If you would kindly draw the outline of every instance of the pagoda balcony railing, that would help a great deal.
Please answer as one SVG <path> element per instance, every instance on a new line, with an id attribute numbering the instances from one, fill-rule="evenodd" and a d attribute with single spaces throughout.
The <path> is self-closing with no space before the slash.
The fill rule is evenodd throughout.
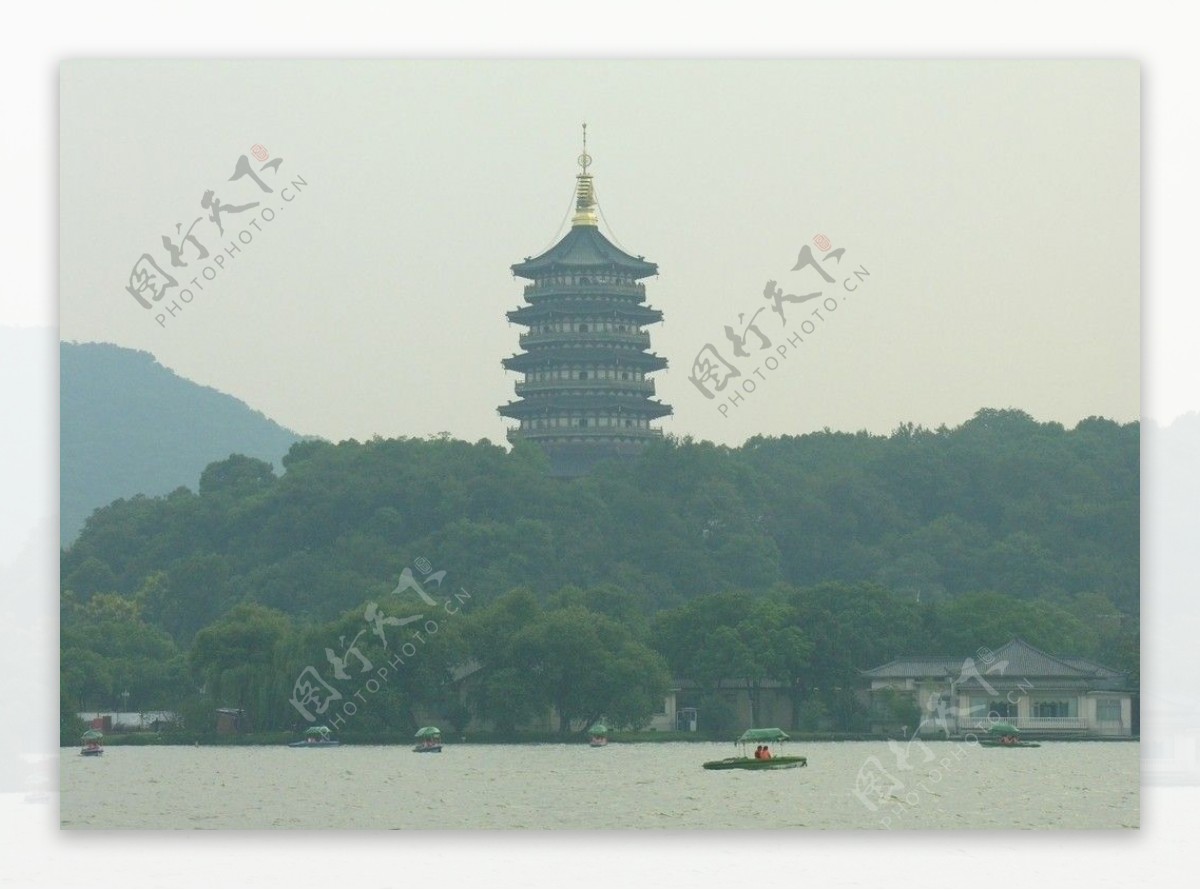
<path id="1" fill-rule="evenodd" d="M 645 299 L 645 285 L 640 283 L 631 284 L 620 284 L 596 282 L 585 284 L 531 284 L 524 287 L 525 298 L 537 298 L 556 295 L 573 296 L 582 296 L 590 294 L 618 294 L 635 296 Z"/>
<path id="2" fill-rule="evenodd" d="M 586 342 L 595 343 L 609 343 L 633 346 L 640 349 L 647 349 L 650 345 L 650 336 L 648 332 L 589 331 L 531 332 L 519 335 L 518 342 L 522 348 L 544 345 L 568 346 L 581 345 Z"/>
<path id="3" fill-rule="evenodd" d="M 652 396 L 656 393 L 654 380 L 617 380 L 600 378 L 596 379 L 589 378 L 584 380 L 575 379 L 568 380 L 524 381 L 515 383 L 515 393 L 520 396 L 545 392 L 556 393 L 578 389 L 583 395 L 598 392 L 626 391 L 638 395 Z"/>
<path id="4" fill-rule="evenodd" d="M 521 440 L 531 441 L 546 440 L 580 440 L 593 441 L 601 439 L 634 439 L 641 440 L 661 438 L 663 434 L 661 429 L 654 428 L 610 427 L 557 427 L 529 429 L 511 428 L 505 433 L 510 442 Z"/>

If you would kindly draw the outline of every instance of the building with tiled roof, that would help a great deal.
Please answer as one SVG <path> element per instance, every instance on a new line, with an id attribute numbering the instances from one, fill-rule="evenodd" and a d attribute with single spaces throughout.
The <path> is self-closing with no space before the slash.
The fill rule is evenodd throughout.
<path id="1" fill-rule="evenodd" d="M 997 650 L 981 649 L 971 656 L 903 656 L 861 673 L 870 685 L 873 700 L 894 702 L 898 697 L 909 698 L 919 711 L 918 734 L 955 736 L 986 731 L 991 724 L 1002 721 L 1016 726 L 1024 734 L 1084 737 L 1133 735 L 1133 692 L 1125 674 L 1082 658 L 1050 655 L 1020 639 L 1013 639 Z"/>

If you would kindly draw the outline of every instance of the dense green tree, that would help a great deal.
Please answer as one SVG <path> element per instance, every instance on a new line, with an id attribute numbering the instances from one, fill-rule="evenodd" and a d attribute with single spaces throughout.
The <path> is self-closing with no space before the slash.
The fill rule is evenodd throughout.
<path id="1" fill-rule="evenodd" d="M 1097 653 L 1098 640 L 1094 624 L 1080 620 L 1063 607 L 1048 601 L 1028 601 L 1021 597 L 992 593 L 979 593 L 963 596 L 949 603 L 942 609 L 940 638 L 944 652 L 972 654 L 981 647 L 995 648 L 1014 638 L 1020 638 L 1039 649 L 1054 654 L 1093 656 Z"/>
<path id="2" fill-rule="evenodd" d="M 543 611 L 535 621 L 518 632 L 511 645 L 518 664 L 524 668 L 532 688 L 543 702 L 553 706 L 558 716 L 560 733 L 569 733 L 573 721 L 588 724 L 604 717 L 619 725 L 637 725 L 657 710 L 670 684 L 670 675 L 660 657 L 636 641 L 625 628 L 613 620 L 578 606 L 569 607 Z"/>
<path id="3" fill-rule="evenodd" d="M 167 677 L 188 651 L 202 683 L 249 703 L 261 725 L 292 725 L 291 682 L 306 665 L 325 666 L 325 650 L 359 633 L 365 602 L 384 603 L 401 573 L 425 559 L 472 595 L 471 613 L 426 650 L 421 664 L 384 691 L 362 725 L 403 726 L 430 708 L 457 708 L 455 673 L 472 659 L 481 669 L 465 683 L 473 713 L 500 726 L 519 725 L 559 703 L 570 720 L 583 720 L 602 701 L 606 719 L 636 722 L 650 693 L 606 699 L 620 660 L 650 678 L 659 652 L 674 675 L 706 686 L 734 680 L 755 693 L 768 681 L 789 687 L 802 725 L 831 719 L 842 728 L 862 723 L 858 671 L 907 652 L 969 653 L 1020 635 L 1041 648 L 1137 670 L 1139 563 L 1139 427 L 1091 417 L 1070 430 L 1012 410 L 985 409 L 956 429 L 901 425 L 890 436 L 833 432 L 748 440 L 740 449 L 667 437 L 634 461 L 606 463 L 579 480 L 549 479 L 540 451 L 436 438 L 296 443 L 277 477 L 266 461 L 235 455 L 208 466 L 197 490 L 119 500 L 93 513 L 78 541 L 62 553 L 63 644 L 77 664 L 96 667 L 89 681 L 64 661 L 70 696 L 98 703 L 146 674 L 137 659 L 156 660 Z M 275 628 L 270 651 L 240 668 L 224 660 L 217 638 L 232 631 L 231 621 Z M 105 638 L 150 653 L 150 630 L 168 644 L 156 655 L 114 653 Z M 392 656 L 373 635 L 364 639 L 371 661 Z M 390 601 L 394 614 L 418 614 L 420 604 Z M 569 639 L 582 640 L 602 655 L 585 658 Z M 605 664 L 594 681 L 583 674 Z"/>
<path id="4" fill-rule="evenodd" d="M 137 602 L 114 594 L 98 594 L 84 604 L 64 613 L 61 637 L 61 689 L 73 711 L 128 708 L 141 711 L 172 708 L 189 687 L 183 654 L 167 633 L 142 621 Z"/>
<path id="5" fill-rule="evenodd" d="M 809 673 L 799 683 L 804 698 L 818 697 L 841 728 L 856 728 L 864 714 L 858 692 L 861 688 L 860 671 L 888 661 L 900 654 L 928 652 L 932 641 L 924 637 L 920 609 L 914 599 L 896 596 L 878 585 L 862 583 L 854 585 L 830 583 L 793 591 L 790 596 L 796 621 L 812 642 Z"/>
<path id="6" fill-rule="evenodd" d="M 558 716 L 560 733 L 568 733 L 574 724 L 587 725 L 603 717 L 615 726 L 638 726 L 659 709 L 671 680 L 665 662 L 618 621 L 571 601 L 583 596 L 580 591 L 564 591 L 555 607 L 541 609 L 527 591 L 513 591 L 476 617 L 468 634 L 474 657 L 483 665 L 476 683 L 476 705 L 480 714 L 496 720 L 498 728 L 507 729 L 553 707 Z"/>
<path id="7" fill-rule="evenodd" d="M 220 494 L 239 495 L 243 496 L 268 489 L 276 480 L 272 465 L 266 461 L 241 455 L 235 454 L 225 460 L 210 464 L 201 474 L 199 482 L 199 492 L 202 497 Z"/>
<path id="8" fill-rule="evenodd" d="M 694 680 L 714 693 L 723 686 L 734 683 L 745 688 L 750 698 L 752 721 L 758 725 L 761 692 L 767 680 L 779 683 L 798 699 L 809 670 L 813 645 L 790 605 L 778 591 L 774 596 L 758 597 L 745 593 L 718 594 L 699 598 L 684 606 L 660 615 L 655 627 L 655 644 L 666 654 L 676 675 Z"/>
<path id="9" fill-rule="evenodd" d="M 255 604 L 239 604 L 220 619 L 197 634 L 188 656 L 188 664 L 194 678 L 203 685 L 213 706 L 246 709 L 251 726 L 261 726 L 265 723 L 264 712 L 269 711 L 264 692 L 278 688 L 281 648 L 291 631 L 291 624 L 287 616 L 275 610 Z"/>
<path id="10" fill-rule="evenodd" d="M 542 609 L 534 594 L 526 588 L 517 588 L 496 599 L 481 610 L 467 617 L 463 631 L 470 655 L 480 667 L 471 677 L 468 687 L 470 705 L 477 716 L 490 722 L 500 732 L 511 733 L 520 725 L 537 718 L 547 709 L 542 696 L 529 680 L 519 654 L 514 647 L 514 640 L 519 632 L 539 619 Z"/>

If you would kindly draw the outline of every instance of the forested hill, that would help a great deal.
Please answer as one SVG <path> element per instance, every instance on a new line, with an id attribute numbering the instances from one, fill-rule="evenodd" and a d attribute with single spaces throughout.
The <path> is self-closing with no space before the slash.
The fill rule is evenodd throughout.
<path id="1" fill-rule="evenodd" d="M 163 495 L 181 486 L 196 487 L 200 474 L 209 463 L 241 452 L 276 464 L 299 437 L 233 397 L 183 379 L 159 364 L 151 354 L 102 343 L 62 343 L 60 349 L 61 373 L 61 531 L 63 544 L 72 542 L 92 511 L 114 500 L 139 494 Z"/>
<path id="2" fill-rule="evenodd" d="M 413 732 L 422 712 L 461 729 L 476 717 L 506 732 L 554 707 L 564 732 L 603 716 L 613 726 L 641 726 L 659 708 L 673 678 L 691 678 L 706 690 L 697 701 L 705 732 L 741 732 L 715 689 L 723 679 L 775 680 L 793 690 L 796 726 L 861 731 L 871 726 L 858 672 L 902 654 L 969 653 L 1019 637 L 1044 650 L 1101 661 L 1136 677 L 1138 662 L 1139 428 L 1091 418 L 1069 431 L 1013 411 L 985 410 L 955 430 L 900 429 L 890 436 L 832 433 L 750 441 L 738 449 L 671 439 L 655 444 L 637 462 L 606 465 L 587 478 L 549 479 L 540 451 L 442 439 L 296 443 L 284 459 L 282 476 L 258 459 L 238 455 L 207 467 L 196 491 L 118 501 L 97 512 L 62 560 L 62 738 L 78 737 L 75 710 L 115 707 L 180 710 L 188 727 L 211 728 L 213 707 L 240 707 L 255 729 L 297 726 L 293 684 L 310 665 L 339 664 L 337 653 L 356 642 L 372 665 L 392 664 L 382 627 L 417 620 L 422 603 L 396 583 L 411 566 L 427 576 L 446 571 L 440 596 L 467 596 L 437 616 L 445 627 L 427 638 L 353 726 L 354 732 Z M 476 665 L 465 704 L 454 686 L 462 665 Z"/>
<path id="3" fill-rule="evenodd" d="M 96 593 L 115 593 L 144 602 L 143 616 L 182 643 L 240 602 L 256 602 L 304 620 L 328 620 L 390 590 L 403 568 L 423 556 L 484 603 L 518 586 L 544 597 L 569 585 L 582 588 L 610 585 L 630 594 L 649 613 L 683 604 L 701 594 L 828 582 L 875 582 L 903 599 L 934 604 L 979 591 L 1066 603 L 1081 595 L 1101 594 L 1124 613 L 1137 614 L 1139 574 L 1139 426 L 1092 418 L 1069 430 L 1013 410 L 983 410 L 958 428 L 933 431 L 905 426 L 889 436 L 825 432 L 797 437 L 752 439 L 738 449 L 673 439 L 654 445 L 637 462 L 606 465 L 589 477 L 569 481 L 547 478 L 539 451 L 441 439 L 297 443 L 284 459 L 281 477 L 259 460 L 238 456 L 207 467 L 197 490 L 117 502 L 97 512 L 62 561 L 62 589 L 80 604 Z"/>

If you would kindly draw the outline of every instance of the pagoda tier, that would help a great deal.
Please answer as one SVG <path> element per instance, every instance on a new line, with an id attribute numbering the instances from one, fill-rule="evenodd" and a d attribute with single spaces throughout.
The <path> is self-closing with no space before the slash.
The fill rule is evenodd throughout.
<path id="1" fill-rule="evenodd" d="M 654 354 L 650 354 L 629 346 L 612 345 L 607 349 L 596 343 L 590 342 L 585 346 L 536 347 L 530 343 L 530 351 L 501 360 L 504 369 L 521 372 L 534 372 L 551 375 L 533 379 L 561 379 L 565 377 L 582 381 L 592 379 L 612 379 L 610 374 L 616 374 L 618 379 L 635 379 L 620 375 L 637 373 L 642 374 L 664 369 L 667 365 L 666 359 Z"/>
<path id="2" fill-rule="evenodd" d="M 671 414 L 671 408 L 661 403 L 618 392 L 611 391 L 595 393 L 584 391 L 575 391 L 570 394 L 553 393 L 553 397 L 533 397 L 510 403 L 499 408 L 500 415 L 515 419 L 554 418 L 563 411 L 576 413 L 580 416 L 592 411 L 598 412 L 603 420 L 606 416 L 615 421 L 657 418 Z M 613 423 L 602 423 L 597 425 L 630 426 L 635 424 Z"/>
<path id="3" fill-rule="evenodd" d="M 569 301 L 582 301 L 600 298 L 600 288 L 586 276 L 574 279 L 555 276 L 551 279 L 524 286 L 524 298 L 534 306 L 550 301 L 557 301 L 565 299 Z M 645 285 L 640 283 L 634 283 L 632 278 L 622 275 L 614 282 L 608 282 L 604 288 L 603 298 L 607 300 L 627 302 L 635 305 L 645 303 Z"/>
<path id="4" fill-rule="evenodd" d="M 657 323 L 662 320 L 662 312 L 648 307 L 626 302 L 604 301 L 596 299 L 578 301 L 541 303 L 523 306 L 508 312 L 507 316 L 510 321 L 536 328 L 540 325 L 554 325 L 576 316 L 585 317 L 598 324 L 611 323 L 633 325 Z"/>
<path id="5" fill-rule="evenodd" d="M 649 352 L 650 334 L 643 327 L 662 321 L 662 313 L 645 305 L 645 286 L 638 280 L 658 273 L 656 264 L 617 248 L 598 229 L 594 191 L 585 142 L 577 184 L 576 212 L 570 232 L 545 253 L 512 266 L 513 274 L 533 282 L 523 289 L 527 304 L 506 313 L 509 320 L 529 329 L 518 338 L 523 352 L 502 360 L 503 368 L 523 374 L 515 389 L 519 399 L 498 408 L 500 415 L 520 421 L 507 432 L 509 440 L 534 442 L 547 452 L 555 475 L 581 475 L 597 462 L 608 458 L 634 456 L 662 433 L 649 422 L 672 413 L 671 407 L 652 399 L 656 386 L 646 375 L 666 367 L 666 359 Z"/>

